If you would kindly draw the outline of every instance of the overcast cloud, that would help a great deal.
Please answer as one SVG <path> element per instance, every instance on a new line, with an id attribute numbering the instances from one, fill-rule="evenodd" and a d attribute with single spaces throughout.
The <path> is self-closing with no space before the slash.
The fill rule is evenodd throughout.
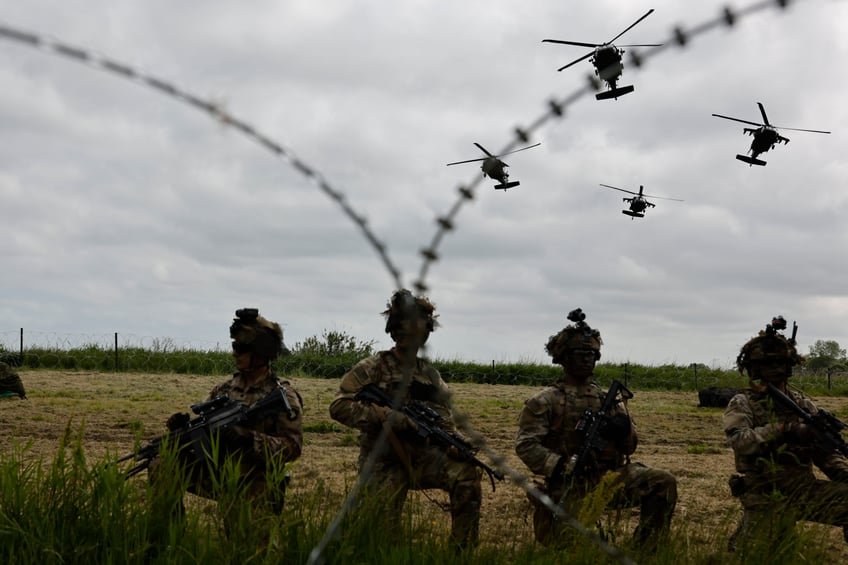
<path id="1" fill-rule="evenodd" d="M 486 179 L 442 243 L 426 280 L 443 324 L 430 340 L 430 355 L 445 359 L 549 362 L 542 345 L 578 306 L 604 337 L 604 361 L 730 366 L 740 346 L 776 314 L 798 322 L 801 350 L 822 338 L 848 345 L 847 192 L 848 3 L 836 1 L 793 1 L 787 11 L 770 8 L 651 59 L 642 70 L 626 64 L 620 85 L 634 84 L 636 91 L 614 102 L 585 97 L 532 136 L 542 146 L 505 159 L 520 187 L 503 194 Z M 30 332 L 166 337 L 183 344 L 228 344 L 227 328 L 235 309 L 250 305 L 283 324 L 289 346 L 329 328 L 388 346 L 380 313 L 395 283 L 359 230 L 333 201 L 283 160 L 208 116 L 146 87 L 19 43 L 3 40 L 0 44 L 0 262 L 0 343 L 15 345 L 18 327 Z M 313 166 L 368 222 L 409 285 L 417 278 L 424 249 L 457 197 L 457 188 L 481 174 L 476 163 L 446 168 L 445 163 L 478 157 L 475 141 L 496 152 L 511 141 L 513 128 L 542 116 L 551 98 L 562 98 L 581 88 L 592 68 L 588 60 L 560 73 L 556 69 L 587 52 L 586 48 L 541 43 L 545 37 L 598 43 L 610 39 L 652 7 L 656 11 L 616 43 L 665 42 L 677 24 L 689 28 L 718 14 L 724 3 L 533 0 L 456 2 L 307 0 L 186 3 L 114 0 L 29 0 L 0 7 L 0 24 L 52 37 L 130 65 L 215 101 Z M 763 102 L 773 125 L 833 131 L 831 135 L 782 131 L 792 141 L 762 155 L 766 167 L 749 167 L 733 158 L 751 146 L 741 124 L 712 117 L 712 112 L 759 122 L 758 102 Z M 642 220 L 621 215 L 623 194 L 600 187 L 602 183 L 686 201 L 657 201 Z"/>

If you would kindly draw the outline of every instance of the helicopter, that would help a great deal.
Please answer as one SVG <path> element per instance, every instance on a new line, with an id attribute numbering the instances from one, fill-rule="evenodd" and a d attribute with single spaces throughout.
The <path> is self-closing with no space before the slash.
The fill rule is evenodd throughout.
<path id="1" fill-rule="evenodd" d="M 776 130 L 780 129 L 827 134 L 832 133 L 828 131 L 781 127 L 771 125 L 768 119 L 762 103 L 757 102 L 764 122 L 762 124 L 718 114 L 712 114 L 713 116 L 756 126 L 756 128 L 743 128 L 743 133 L 751 135 L 753 139 L 749 150 L 750 156 L 746 155 L 737 154 L 735 158 L 750 165 L 766 166 L 766 161 L 757 158 L 760 154 L 768 151 L 780 143 L 788 144 L 789 139 L 779 134 Z"/>
<path id="2" fill-rule="evenodd" d="M 654 207 L 656 205 L 646 200 L 646 197 L 657 198 L 667 200 L 678 201 L 683 202 L 679 199 L 647 195 L 643 194 L 643 186 L 640 184 L 639 193 L 604 184 L 600 184 L 600 186 L 635 195 L 632 197 L 624 197 L 622 200 L 629 203 L 629 210 L 622 210 L 622 213 L 631 217 L 631 219 L 644 217 L 647 207 Z"/>
<path id="3" fill-rule="evenodd" d="M 486 157 L 455 162 L 446 164 L 449 166 L 471 162 L 482 161 L 481 169 L 485 175 L 499 182 L 493 188 L 505 190 L 516 187 L 520 185 L 520 181 L 509 181 L 509 175 L 505 169 L 508 165 L 499 159 L 501 157 L 535 147 L 542 144 L 538 143 L 499 155 L 493 155 L 477 142 L 473 144 L 486 154 Z"/>
<path id="4" fill-rule="evenodd" d="M 617 82 L 623 71 L 622 56 L 625 51 L 612 43 L 639 23 L 655 10 L 651 9 L 648 12 L 608 42 L 600 44 L 550 39 L 541 40 L 547 42 L 595 48 L 591 52 L 558 69 L 561 71 L 579 62 L 591 57 L 590 61 L 595 68 L 595 74 L 608 85 L 609 90 L 596 94 L 596 100 L 616 98 L 634 91 L 634 85 L 618 87 Z M 622 47 L 657 47 L 663 44 L 635 44 L 633 45 L 625 45 Z"/>

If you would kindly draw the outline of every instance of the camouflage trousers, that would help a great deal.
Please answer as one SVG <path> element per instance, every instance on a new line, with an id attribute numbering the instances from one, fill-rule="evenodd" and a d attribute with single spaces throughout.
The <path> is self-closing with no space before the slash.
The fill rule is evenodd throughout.
<path id="1" fill-rule="evenodd" d="M 651 468 L 639 463 L 630 463 L 614 470 L 617 476 L 609 486 L 612 493 L 615 488 L 606 509 L 640 508 L 640 521 L 634 533 L 634 541 L 643 546 L 655 546 L 661 536 L 667 532 L 677 501 L 677 482 L 672 474 L 664 470 Z M 571 529 L 565 522 L 557 519 L 551 511 L 534 498 L 528 496 L 534 506 L 534 532 L 537 541 L 545 546 L 567 544 Z M 577 518 L 587 496 L 600 481 L 599 480 L 571 486 L 564 498 L 563 503 L 564 510 L 572 516 Z M 562 500 L 566 490 L 565 485 L 560 482 L 548 481 L 543 490 L 556 502 Z"/>
<path id="2" fill-rule="evenodd" d="M 363 490 L 367 499 L 373 504 L 379 516 L 381 530 L 386 539 L 399 539 L 402 532 L 402 512 L 409 490 L 439 489 L 448 493 L 451 518 L 451 541 L 458 550 L 474 547 L 478 543 L 480 512 L 482 498 L 481 485 L 481 471 L 471 463 L 452 458 L 442 449 L 435 447 L 414 447 L 406 446 L 405 461 L 391 448 L 386 448 L 369 476 L 364 478 Z M 364 445 L 359 458 L 360 472 L 370 452 Z"/>
<path id="3" fill-rule="evenodd" d="M 806 469 L 802 472 L 785 471 L 778 474 L 747 474 L 742 483 L 736 485 L 743 511 L 743 516 L 728 542 L 728 550 L 744 549 L 746 545 L 757 539 L 770 540 L 779 539 L 791 534 L 797 521 L 810 521 L 842 527 L 846 542 L 848 542 L 848 483 L 816 478 L 812 471 Z"/>

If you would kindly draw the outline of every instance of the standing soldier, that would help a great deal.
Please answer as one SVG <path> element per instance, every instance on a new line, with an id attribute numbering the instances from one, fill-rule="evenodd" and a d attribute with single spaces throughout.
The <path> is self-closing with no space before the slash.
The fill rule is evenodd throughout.
<path id="1" fill-rule="evenodd" d="M 286 483 L 282 480 L 269 485 L 265 474 L 272 469 L 282 471 L 283 465 L 298 458 L 302 448 L 302 399 L 288 381 L 279 381 L 269 363 L 288 350 L 284 344 L 281 327 L 259 315 L 256 308 L 238 309 L 230 329 L 233 355 L 237 371 L 231 379 L 213 388 L 206 400 L 226 397 L 249 407 L 278 390 L 282 390 L 289 405 L 286 410 L 225 428 L 219 436 L 221 453 L 238 456 L 239 471 L 253 508 L 262 512 L 280 513 L 283 508 Z M 171 476 L 163 476 L 161 461 L 157 459 L 150 466 L 149 477 L 160 504 L 172 505 L 176 497 L 177 508 L 167 511 L 182 513 L 182 489 L 205 497 L 214 497 L 210 465 L 205 462 L 190 462 L 188 469 L 188 485 L 181 485 Z M 189 413 L 177 413 L 168 418 L 166 426 L 172 432 L 182 429 L 189 423 Z M 224 508 L 225 526 L 230 518 Z"/>
<path id="2" fill-rule="evenodd" d="M 844 455 L 848 449 L 838 432 L 841 424 L 799 391 L 787 389 L 787 382 L 793 367 L 805 362 L 795 348 L 795 325 L 792 337 L 788 339 L 779 332 L 786 328 L 786 321 L 780 315 L 743 346 L 737 358 L 739 373 L 747 372 L 751 386 L 732 398 L 723 416 L 723 426 L 728 442 L 734 453 L 737 473 L 730 480 L 731 493 L 740 499 L 743 509 L 743 518 L 729 541 L 729 550 L 742 549 L 758 532 L 769 537 L 762 540 L 767 544 L 777 538 L 776 527 L 789 533 L 798 519 L 841 526 L 848 542 L 848 461 Z M 814 463 L 830 480 L 816 478 L 813 471 Z"/>
<path id="3" fill-rule="evenodd" d="M 635 451 L 637 444 L 636 427 L 623 404 L 618 403 L 601 418 L 599 450 L 593 455 L 591 468 L 574 473 L 567 464 L 580 452 L 585 440 L 586 427 L 584 417 L 588 411 L 597 416 L 607 394 L 591 379 L 602 342 L 600 333 L 585 322 L 585 315 L 579 308 L 569 313 L 568 319 L 573 322 L 548 340 L 546 348 L 554 364 L 559 364 L 565 369 L 561 379 L 527 399 L 519 417 L 519 429 L 516 439 L 516 453 L 532 472 L 544 477 L 543 491 L 554 500 L 562 503 L 565 511 L 576 517 L 585 497 L 607 473 L 617 473 L 611 486 L 617 489 L 608 506 L 614 508 L 641 507 L 640 522 L 634 534 L 635 541 L 649 548 L 654 548 L 660 535 L 667 531 L 677 500 L 677 480 L 667 471 L 650 468 L 640 463 L 630 463 L 629 456 Z M 565 523 L 556 519 L 551 511 L 532 497 L 534 507 L 534 528 L 536 540 L 545 545 L 564 544 Z"/>
<path id="4" fill-rule="evenodd" d="M 435 306 L 426 298 L 413 296 L 410 291 L 403 289 L 394 293 L 383 314 L 387 318 L 385 329 L 395 343 L 393 347 L 361 361 L 342 377 L 339 390 L 330 406 L 330 415 L 340 423 L 360 430 L 359 472 L 376 446 L 382 428 L 387 427 L 390 447 L 384 446 L 379 454 L 372 475 L 363 478 L 366 495 L 378 501 L 377 507 L 386 537 L 398 533 L 402 511 L 408 490 L 441 489 L 449 494 L 452 523 L 451 540 L 459 550 L 475 546 L 478 540 L 481 499 L 481 473 L 472 463 L 441 447 L 430 445 L 416 433 L 414 423 L 402 412 L 355 399 L 356 395 L 367 385 L 373 384 L 403 405 L 411 401 L 420 401 L 437 412 L 446 431 L 455 432 L 455 425 L 452 419 L 450 393 L 439 373 L 427 360 L 416 356 L 436 326 Z"/>

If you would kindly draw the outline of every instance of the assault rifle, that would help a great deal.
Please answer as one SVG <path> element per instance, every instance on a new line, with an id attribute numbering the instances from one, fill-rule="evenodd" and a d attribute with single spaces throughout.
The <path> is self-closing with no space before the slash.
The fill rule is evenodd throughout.
<path id="1" fill-rule="evenodd" d="M 817 433 L 817 442 L 827 453 L 836 450 L 848 457 L 848 444 L 841 434 L 842 430 L 848 429 L 848 425 L 826 410 L 818 409 L 817 414 L 812 415 L 802 408 L 791 398 L 771 383 L 767 383 L 768 391 L 775 404 L 781 406 L 794 412 L 800 417 L 804 424 L 811 426 Z"/>
<path id="2" fill-rule="evenodd" d="M 477 449 L 466 440 L 454 432 L 450 432 L 443 429 L 443 420 L 440 414 L 422 402 L 414 400 L 403 405 L 394 402 L 392 396 L 374 384 L 369 382 L 355 395 L 354 400 L 362 401 L 379 406 L 389 407 L 404 414 L 415 424 L 418 436 L 429 441 L 443 449 L 454 448 L 461 458 L 480 468 L 488 474 L 494 492 L 495 488 L 494 479 L 503 480 L 504 474 L 490 467 L 476 457 Z"/>
<path id="3" fill-rule="evenodd" d="M 607 423 L 607 418 L 618 403 L 633 398 L 633 393 L 617 380 L 613 380 L 609 389 L 598 411 L 586 410 L 576 425 L 576 429 L 584 434 L 582 443 L 576 453 L 572 454 L 564 468 L 564 478 L 567 485 L 573 479 L 582 479 L 593 473 L 597 467 L 596 455 L 606 447 L 608 441 L 600 436 Z M 621 394 L 621 399 L 617 398 Z"/>
<path id="4" fill-rule="evenodd" d="M 126 472 L 125 478 L 129 478 L 148 468 L 153 460 L 158 454 L 163 443 L 180 445 L 183 453 L 192 461 L 204 460 L 209 450 L 211 436 L 229 427 L 257 418 L 279 413 L 285 411 L 290 419 L 296 416 L 283 389 L 277 388 L 270 394 L 249 407 L 226 396 L 221 396 L 191 406 L 191 411 L 198 416 L 182 427 L 155 438 L 135 452 L 118 459 L 117 463 L 133 459 L 140 462 Z"/>

